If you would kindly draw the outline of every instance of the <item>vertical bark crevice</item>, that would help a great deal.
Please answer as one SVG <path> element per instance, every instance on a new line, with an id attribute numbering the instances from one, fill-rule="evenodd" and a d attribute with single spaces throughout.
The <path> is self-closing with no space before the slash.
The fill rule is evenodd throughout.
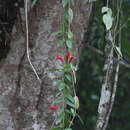
<path id="1" fill-rule="evenodd" d="M 14 95 L 12 97 L 11 102 L 9 108 L 12 118 L 14 125 L 14 129 L 17 130 L 23 130 L 20 128 L 22 128 L 24 123 L 23 122 L 24 120 L 22 111 L 24 111 L 22 107 L 22 104 L 20 102 L 20 98 L 21 86 L 21 82 L 20 84 L 21 80 L 21 71 L 23 63 L 23 61 L 26 55 L 26 51 L 24 51 L 23 56 L 22 56 L 18 66 L 18 75 L 16 85 L 16 89 Z"/>

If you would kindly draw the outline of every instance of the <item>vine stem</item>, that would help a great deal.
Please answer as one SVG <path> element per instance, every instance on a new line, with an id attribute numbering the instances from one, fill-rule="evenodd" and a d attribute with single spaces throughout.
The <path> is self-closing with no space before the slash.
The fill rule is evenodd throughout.
<path id="1" fill-rule="evenodd" d="M 109 0 L 107 0 L 107 8 L 109 5 Z"/>
<path id="2" fill-rule="evenodd" d="M 109 109 L 107 118 L 106 123 L 104 127 L 106 130 L 106 128 L 108 124 L 109 118 L 113 107 L 116 94 L 117 87 L 119 75 L 120 66 L 119 62 L 118 62 L 116 66 L 116 70 L 115 74 L 114 81 L 113 89 L 111 99 L 110 109 Z M 119 40 L 118 38 L 119 42 L 119 47 L 121 50 L 121 30 L 119 34 Z M 119 23 L 119 27 L 121 27 L 121 22 L 119 21 L 119 17 L 118 15 L 117 27 Z M 120 61 L 121 58 L 119 53 L 118 55 L 117 53 L 118 61 Z M 114 33 L 114 37 L 116 37 L 116 30 Z M 119 15 L 121 15 L 119 10 L 118 14 L 119 12 Z M 120 4 L 120 9 L 121 7 L 121 2 Z M 122 0 L 121 1 L 122 3 Z M 117 28 L 116 29 L 117 31 Z"/>
<path id="3" fill-rule="evenodd" d="M 31 67 L 37 78 L 40 83 L 41 83 L 41 80 L 38 75 L 36 70 L 33 65 L 30 59 L 29 50 L 29 33 L 28 20 L 28 0 L 25 0 L 24 4 L 25 2 L 25 18 L 26 32 L 26 50 L 27 58 Z"/>
<path id="4" fill-rule="evenodd" d="M 100 101 L 99 106 L 99 114 L 97 122 L 96 129 L 94 130 L 106 130 L 106 128 L 107 128 L 110 116 L 114 103 L 117 87 L 118 79 L 119 75 L 119 71 L 120 65 L 117 61 L 115 76 L 114 77 L 114 83 L 113 87 L 112 84 L 111 79 L 112 81 L 113 65 L 110 73 L 110 69 L 107 69 L 107 70 L 109 73 L 109 77 L 107 75 L 105 76 L 109 78 L 109 80 L 107 81 L 109 81 L 107 86 L 102 85 L 102 89 Z M 116 46 L 116 41 L 115 43 L 116 35 L 115 36 L 117 29 L 118 25 L 119 27 L 119 22 L 120 10 L 117 10 L 117 20 L 115 24 L 115 28 L 113 30 L 114 32 L 113 36 L 112 41 L 110 39 L 112 39 L 108 37 L 108 41 L 109 40 L 111 41 L 109 42 L 113 44 L 108 44 L 109 43 L 105 44 L 109 46 L 114 49 Z M 121 50 L 121 33 L 120 31 L 119 38 L 119 45 L 118 45 Z M 121 58 L 119 53 L 117 53 L 118 59 L 118 61 L 120 61 Z M 118 9 L 121 8 L 121 4 L 120 2 L 120 7 L 117 7 Z M 109 60 L 109 63 L 111 63 L 114 61 Z M 114 55 L 112 53 L 112 59 Z M 108 54 L 108 52 L 105 53 Z M 107 101 L 106 99 L 107 97 Z"/>
<path id="5" fill-rule="evenodd" d="M 74 96 L 76 97 L 75 84 L 74 80 L 75 81 L 74 77 L 74 73 L 72 73 L 72 77 L 73 79 L 72 80 L 73 86 L 72 84 L 73 88 Z M 76 105 L 75 103 L 74 114 L 71 121 L 70 120 L 69 128 L 70 128 L 75 118 L 76 114 Z M 72 72 L 74 71 L 72 68 Z"/>

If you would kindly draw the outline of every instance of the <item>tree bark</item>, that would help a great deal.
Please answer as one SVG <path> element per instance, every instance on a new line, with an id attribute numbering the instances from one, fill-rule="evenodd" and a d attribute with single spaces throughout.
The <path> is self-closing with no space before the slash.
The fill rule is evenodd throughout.
<path id="1" fill-rule="evenodd" d="M 105 130 L 106 128 L 106 123 L 108 119 L 108 115 L 111 103 L 112 89 L 112 82 L 113 66 L 113 48 L 112 44 L 113 42 L 113 38 L 110 30 L 108 33 L 107 31 L 106 37 L 105 54 L 105 62 L 103 70 L 104 70 L 104 77 L 102 85 L 101 95 L 99 104 L 98 109 L 98 117 L 95 130 Z"/>
<path id="2" fill-rule="evenodd" d="M 63 11 L 62 6 L 60 0 L 39 0 L 33 9 L 30 9 L 28 13 L 29 15 L 29 37 L 30 57 L 33 64 L 42 82 L 40 84 L 35 75 L 27 59 L 26 52 L 26 40 L 25 35 L 22 34 L 26 32 L 24 28 L 22 33 L 15 25 L 13 30 L 12 35 L 9 52 L 6 57 L 0 61 L 0 130 L 49 130 L 52 124 L 54 116 L 52 112 L 49 110 L 49 106 L 53 100 L 53 96 L 56 90 L 55 86 L 54 86 L 52 81 L 56 78 L 56 74 L 48 70 L 56 66 L 54 59 L 52 60 L 51 56 L 55 56 L 60 52 L 64 53 L 65 47 L 57 48 L 55 43 L 56 41 L 56 37 L 53 32 L 58 31 L 59 24 L 60 24 Z M 74 50 L 76 51 L 81 43 L 84 33 L 86 26 L 87 28 L 92 7 L 92 4 L 88 3 L 84 4 L 84 2 L 76 0 L 73 7 L 74 11 L 74 18 L 72 26 L 72 29 L 74 33 L 74 37 L 75 45 Z M 24 15 L 21 14 L 22 20 L 20 23 L 23 27 L 25 23 L 24 19 Z"/>

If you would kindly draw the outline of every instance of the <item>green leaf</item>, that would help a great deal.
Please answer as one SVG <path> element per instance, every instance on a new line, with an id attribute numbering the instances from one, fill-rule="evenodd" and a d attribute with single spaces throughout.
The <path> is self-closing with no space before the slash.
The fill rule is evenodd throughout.
<path id="1" fill-rule="evenodd" d="M 70 0 L 62 0 L 62 5 L 64 8 L 68 5 L 69 1 Z"/>
<path id="2" fill-rule="evenodd" d="M 65 64 L 64 67 L 64 72 L 70 71 L 71 69 L 71 68 L 70 64 Z"/>
<path id="3" fill-rule="evenodd" d="M 113 19 L 109 14 L 105 14 L 104 16 L 103 14 L 103 21 L 105 25 L 107 30 L 110 30 L 112 26 L 113 20 Z"/>
<path id="4" fill-rule="evenodd" d="M 63 98 L 61 97 L 57 98 L 53 101 L 53 104 L 57 104 L 63 102 Z"/>
<path id="5" fill-rule="evenodd" d="M 71 101 L 73 103 L 74 103 L 74 99 L 71 95 L 67 95 L 67 99 Z"/>
<path id="6" fill-rule="evenodd" d="M 102 8 L 102 13 L 107 13 L 111 16 L 112 16 L 112 12 L 111 8 L 105 7 Z"/>
<path id="7" fill-rule="evenodd" d="M 60 96 L 62 93 L 63 92 L 58 92 L 56 95 L 56 97 Z"/>
<path id="8" fill-rule="evenodd" d="M 103 15 L 103 22 L 105 25 L 107 30 L 111 30 L 109 29 L 111 28 L 113 23 L 112 10 L 111 9 L 107 7 L 103 7 L 102 9 L 102 13 L 106 13 Z"/>
<path id="9" fill-rule="evenodd" d="M 71 70 L 77 71 L 78 70 L 78 66 L 74 66 L 73 64 L 70 64 Z"/>
<path id="10" fill-rule="evenodd" d="M 71 107 L 75 108 L 75 104 L 74 104 L 68 100 L 67 99 L 66 104 L 69 105 Z"/>
<path id="11" fill-rule="evenodd" d="M 68 73 L 66 73 L 65 76 L 67 80 L 71 82 L 72 78 L 70 74 Z"/>
<path id="12" fill-rule="evenodd" d="M 60 26 L 60 30 L 59 28 L 60 32 L 64 33 L 65 32 L 65 28 L 64 24 L 61 24 Z"/>
<path id="13" fill-rule="evenodd" d="M 71 23 L 73 19 L 73 11 L 70 7 L 68 10 L 69 18 L 69 22 Z"/>
<path id="14" fill-rule="evenodd" d="M 65 109 L 65 112 L 69 114 L 73 115 L 71 111 L 67 109 Z M 71 107 L 71 109 L 72 109 L 72 108 Z"/>
<path id="15" fill-rule="evenodd" d="M 65 87 L 65 83 L 61 82 L 58 86 L 59 90 L 62 91 Z"/>
<path id="16" fill-rule="evenodd" d="M 71 40 L 67 40 L 66 43 L 67 47 L 71 49 L 72 48 L 72 44 L 73 44 Z"/>
<path id="17" fill-rule="evenodd" d="M 104 13 L 108 12 L 109 8 L 107 7 L 102 7 L 102 13 Z"/>
<path id="18" fill-rule="evenodd" d="M 66 128 L 63 130 L 73 130 L 70 128 Z"/>
<path id="19" fill-rule="evenodd" d="M 64 109 L 61 109 L 61 110 L 57 112 L 56 123 L 60 123 L 64 117 L 63 115 L 64 111 Z"/>
<path id="20" fill-rule="evenodd" d="M 70 87 L 69 86 L 69 90 L 68 88 L 64 89 L 64 95 L 65 97 L 67 101 L 68 99 L 66 98 L 69 94 L 70 96 L 70 89 L 69 91 Z"/>
<path id="21" fill-rule="evenodd" d="M 70 31 L 68 32 L 67 33 L 68 39 L 72 39 L 73 35 L 74 34 Z"/>
<path id="22" fill-rule="evenodd" d="M 63 113 L 62 115 L 58 115 L 56 119 L 57 124 L 58 123 L 62 123 L 61 122 L 63 118 Z"/>

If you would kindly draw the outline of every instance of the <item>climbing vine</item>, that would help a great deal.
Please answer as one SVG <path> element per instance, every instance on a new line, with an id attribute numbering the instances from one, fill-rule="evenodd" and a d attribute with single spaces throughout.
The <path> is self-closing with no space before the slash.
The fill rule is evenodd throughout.
<path id="1" fill-rule="evenodd" d="M 71 30 L 71 24 L 73 20 L 73 11 L 71 7 L 71 1 L 73 0 L 62 0 L 62 4 L 64 12 L 63 16 L 62 20 L 63 18 L 62 24 L 61 22 L 60 28 L 58 32 L 58 36 L 59 36 L 62 38 L 58 40 L 57 43 L 58 46 L 66 45 L 67 49 L 71 50 L 73 46 L 73 34 Z"/>
<path id="2" fill-rule="evenodd" d="M 121 4 L 122 2 L 123 1 L 119 2 L 117 14 L 116 18 L 114 19 L 112 15 L 114 15 L 111 13 L 113 13 L 111 8 L 108 8 L 108 6 L 109 0 L 107 2 L 107 6 L 103 7 L 102 9 L 102 13 L 106 13 L 103 16 L 103 22 L 105 25 L 106 29 L 106 33 L 105 56 L 104 71 L 104 75 L 102 87 L 100 100 L 98 110 L 98 118 L 96 124 L 95 130 L 106 130 L 108 123 L 109 119 L 112 109 L 114 103 L 117 86 L 119 71 L 119 60 L 123 59 L 122 58 L 121 47 L 121 34 L 119 34 L 118 38 L 118 42 L 120 43 L 116 43 L 117 36 L 115 35 L 115 31 L 116 33 L 118 25 L 120 28 L 120 20 L 119 22 L 120 13 L 119 8 L 121 8 Z M 114 69 L 113 63 L 114 55 L 114 50 L 117 56 L 118 62 L 116 65 L 116 70 L 114 80 L 114 85 L 112 82 L 112 77 Z"/>
<path id="3" fill-rule="evenodd" d="M 56 45 L 61 46 L 66 46 L 66 52 L 64 55 L 64 57 L 60 56 L 56 56 L 55 59 L 55 60 L 59 60 L 61 63 L 61 68 L 59 69 L 55 69 L 55 71 L 60 73 L 61 75 L 60 79 L 54 82 L 56 82 L 56 86 L 58 87 L 58 91 L 55 97 L 55 99 L 50 107 L 51 111 L 55 111 L 55 119 L 51 129 L 52 130 L 72 130 L 71 127 L 76 116 L 77 116 L 80 118 L 77 113 L 77 109 L 79 108 L 79 100 L 76 94 L 75 85 L 76 87 L 76 74 L 77 68 L 75 64 L 75 57 L 71 54 L 73 54 L 73 34 L 71 30 L 71 24 L 73 20 L 73 11 L 71 7 L 71 0 L 62 0 L 62 5 L 64 10 L 63 17 L 63 21 L 61 25 L 60 24 L 60 29 L 58 35 L 62 36 L 60 37 L 62 38 L 57 41 L 58 44 Z M 56 124 L 56 127 L 54 127 L 53 128 L 54 124 Z"/>

